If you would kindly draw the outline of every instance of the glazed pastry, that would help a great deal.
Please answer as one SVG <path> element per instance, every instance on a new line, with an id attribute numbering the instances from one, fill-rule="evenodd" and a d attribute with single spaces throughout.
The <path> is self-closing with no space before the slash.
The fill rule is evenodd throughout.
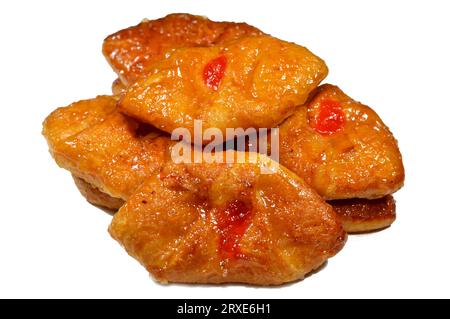
<path id="1" fill-rule="evenodd" d="M 279 151 L 280 163 L 300 176 L 323 197 L 328 200 L 354 198 L 379 198 L 394 193 L 403 185 L 404 173 L 402 158 L 395 139 L 388 128 L 371 108 L 353 100 L 341 91 L 338 87 L 330 85 L 322 85 L 313 93 L 311 98 L 305 105 L 298 108 L 293 116 L 287 119 L 279 128 L 279 135 L 280 147 Z"/>
<path id="2" fill-rule="evenodd" d="M 119 101 L 119 109 L 126 114 L 143 122 L 150 123 L 160 129 L 169 133 L 179 127 L 187 128 L 193 137 L 195 120 L 201 120 L 203 130 L 213 128 L 222 132 L 225 138 L 226 128 L 273 128 L 294 112 L 296 106 L 305 103 L 310 93 L 325 77 L 328 71 L 324 62 L 304 47 L 267 36 L 242 38 L 223 46 L 216 46 L 197 48 L 186 48 L 175 50 L 170 56 L 151 65 L 151 72 L 128 88 Z"/>
<path id="3" fill-rule="evenodd" d="M 211 283 L 228 283 L 232 282 L 262 285 L 276 285 L 301 279 L 339 251 L 345 243 L 346 235 L 332 208 L 327 204 L 295 174 L 280 166 L 276 174 L 261 174 L 260 166 L 269 164 L 270 158 L 258 155 L 256 163 L 218 164 L 168 164 L 160 175 L 149 178 L 135 194 L 131 196 L 114 217 L 109 229 L 111 235 L 160 282 Z"/>
<path id="4" fill-rule="evenodd" d="M 207 46 L 225 43 L 243 37 L 263 34 L 260 30 L 244 23 L 222 22 L 214 22 L 204 17 L 187 14 L 172 14 L 158 20 L 145 20 L 135 26 L 116 32 L 105 39 L 103 45 L 103 53 L 112 68 L 119 76 L 122 82 L 126 86 L 133 82 L 143 74 L 146 74 L 149 65 L 163 58 L 165 53 L 177 48 Z"/>
<path id="5" fill-rule="evenodd" d="M 66 107 L 60 107 L 55 110 L 44 120 L 42 132 L 46 139 L 51 153 L 54 147 L 68 138 L 77 134 L 90 127 L 103 122 L 107 116 L 116 110 L 117 99 L 110 96 L 97 96 L 96 98 L 92 99 L 78 101 Z"/>
<path id="6" fill-rule="evenodd" d="M 164 135 L 153 127 L 139 123 L 118 112 L 115 105 L 116 101 L 113 97 L 103 97 L 77 102 L 67 107 L 58 109 L 45 120 L 43 132 L 47 139 L 51 153 L 58 165 L 70 171 L 75 175 L 102 192 L 116 198 L 127 199 L 142 182 L 144 178 L 159 172 L 167 157 L 170 145 L 173 143 L 168 136 Z"/>
<path id="7" fill-rule="evenodd" d="M 112 96 L 100 96 L 57 109 L 46 118 L 42 128 L 51 153 L 58 165 L 70 171 L 79 191 L 90 203 L 116 211 L 109 229 L 110 234 L 160 282 L 207 283 L 243 283 L 259 285 L 277 285 L 301 279 L 340 251 L 345 244 L 346 234 L 371 231 L 388 227 L 395 219 L 395 201 L 391 195 L 403 185 L 404 169 L 397 142 L 387 127 L 372 109 L 352 99 L 335 86 L 327 85 L 318 86 L 328 73 L 325 62 L 303 47 L 271 37 L 244 23 L 214 22 L 202 17 L 185 14 L 173 14 L 157 20 L 146 20 L 136 26 L 119 31 L 106 38 L 103 44 L 103 53 L 118 75 L 112 86 Z M 247 152 L 227 151 L 205 152 L 210 137 L 190 140 L 199 144 L 187 150 L 190 164 L 172 156 L 180 142 L 171 139 L 170 132 L 179 127 L 193 137 L 195 120 L 202 120 L 202 129 L 223 133 L 225 139 L 236 137 L 227 135 L 226 129 L 251 129 L 279 127 L 279 164 L 249 148 Z M 198 155 L 204 159 L 199 162 L 191 161 Z"/>

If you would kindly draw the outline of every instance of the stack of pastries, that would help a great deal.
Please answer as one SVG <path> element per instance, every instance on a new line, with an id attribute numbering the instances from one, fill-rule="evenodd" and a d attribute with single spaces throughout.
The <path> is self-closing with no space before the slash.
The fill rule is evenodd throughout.
<path id="1" fill-rule="evenodd" d="M 246 283 L 258 285 L 276 285 L 301 279 L 343 248 L 348 233 L 368 232 L 388 227 L 395 219 L 395 201 L 391 195 L 403 185 L 404 170 L 397 142 L 387 127 L 373 110 L 349 97 L 336 86 L 321 83 L 329 72 L 325 62 L 304 47 L 274 38 L 245 23 L 214 22 L 202 17 L 185 14 L 172 14 L 157 20 L 145 20 L 139 24 L 108 36 L 103 43 L 103 54 L 119 77 L 113 82 L 112 94 L 78 102 L 56 109 L 44 120 L 43 129 L 51 154 L 59 166 L 70 171 L 78 188 L 90 203 L 116 211 L 109 229 L 110 234 L 160 282 L 211 283 Z M 171 132 L 181 126 L 194 135 L 194 120 L 202 120 L 203 129 L 211 128 L 223 133 L 229 128 L 278 128 L 279 168 L 270 174 L 263 174 L 260 167 L 274 164 L 271 158 L 259 153 L 229 149 L 215 153 L 216 159 L 241 156 L 245 161 L 230 163 L 220 160 L 211 162 L 175 163 L 170 153 L 177 141 L 171 139 Z M 202 152 L 207 141 L 202 138 L 191 153 Z"/>

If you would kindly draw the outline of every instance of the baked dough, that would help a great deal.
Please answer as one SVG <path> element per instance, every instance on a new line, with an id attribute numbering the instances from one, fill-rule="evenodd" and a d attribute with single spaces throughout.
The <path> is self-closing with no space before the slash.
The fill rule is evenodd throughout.
<path id="1" fill-rule="evenodd" d="M 110 234 L 160 282 L 209 283 L 244 283 L 262 285 L 276 285 L 301 279 L 339 251 L 345 243 L 346 235 L 332 207 L 324 202 L 307 184 L 287 169 L 280 167 L 276 174 L 261 174 L 259 166 L 271 160 L 261 155 L 257 163 L 215 164 L 168 164 L 160 175 L 149 178 L 135 194 L 131 196 L 114 217 L 109 229 Z"/>

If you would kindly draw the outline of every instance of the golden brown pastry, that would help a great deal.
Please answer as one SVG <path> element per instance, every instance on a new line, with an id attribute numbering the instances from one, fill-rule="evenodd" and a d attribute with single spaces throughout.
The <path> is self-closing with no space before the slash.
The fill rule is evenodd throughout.
<path id="1" fill-rule="evenodd" d="M 247 36 L 262 35 L 261 31 L 244 23 L 222 22 L 214 22 L 204 17 L 187 14 L 171 14 L 160 19 L 154 20 L 146 20 L 135 26 L 117 32 L 107 37 L 103 44 L 103 53 L 109 63 L 125 85 L 132 83 L 142 74 L 146 74 L 148 66 L 154 62 L 163 58 L 166 52 L 176 48 L 206 46 L 225 43 L 229 41 Z"/>
<path id="2" fill-rule="evenodd" d="M 51 153 L 56 145 L 62 142 L 66 139 L 79 133 L 88 128 L 104 121 L 106 117 L 117 109 L 116 107 L 117 99 L 110 96 L 97 96 L 96 98 L 92 99 L 78 101 L 66 107 L 60 107 L 55 110 L 44 120 L 42 132 L 48 142 Z"/>
<path id="3" fill-rule="evenodd" d="M 394 198 L 390 195 L 389 195 L 382 198 L 369 200 L 370 199 L 352 199 L 329 201 L 328 203 L 333 206 L 334 209 L 342 223 L 344 228 L 347 233 L 357 233 L 366 232 L 383 229 L 391 225 L 396 219 L 395 209 L 396 210 Z"/>
<path id="4" fill-rule="evenodd" d="M 322 85 L 312 94 L 312 98 L 305 105 L 298 108 L 293 116 L 280 125 L 279 137 L 280 143 L 280 163 L 300 176 L 321 195 L 327 200 L 353 198 L 379 198 L 393 193 L 403 185 L 404 177 L 404 170 L 401 156 L 395 139 L 388 128 L 374 111 L 367 106 L 353 100 L 342 92 L 338 87 L 330 85 Z"/>
<path id="5" fill-rule="evenodd" d="M 165 161 L 171 144 L 170 138 L 151 126 L 141 124 L 119 113 L 115 105 L 115 98 L 102 96 L 94 99 L 81 101 L 55 111 L 44 122 L 43 134 L 47 139 L 51 153 L 58 165 L 68 170 L 102 192 L 116 198 L 127 199 L 147 176 L 158 173 Z"/>
<path id="6" fill-rule="evenodd" d="M 271 160 L 260 155 L 257 163 L 227 164 L 168 164 L 160 175 L 149 178 L 115 215 L 109 229 L 112 236 L 160 282 L 213 283 L 237 282 L 264 285 L 275 285 L 300 279 L 337 253 L 344 245 L 346 235 L 332 208 L 326 203 L 296 175 L 282 167 L 274 174 L 261 174 L 260 165 Z"/>
<path id="7" fill-rule="evenodd" d="M 80 192 L 91 203 L 117 211 L 109 228 L 110 234 L 160 282 L 209 283 L 244 283 L 260 285 L 277 285 L 300 279 L 340 251 L 345 243 L 347 233 L 365 232 L 388 227 L 395 219 L 395 201 L 391 195 L 402 186 L 404 178 L 402 159 L 395 139 L 375 112 L 344 94 L 339 88 L 329 85 L 318 86 L 328 73 L 325 63 L 306 48 L 271 37 L 244 23 L 214 22 L 202 17 L 185 14 L 174 14 L 120 31 L 106 38 L 103 44 L 103 53 L 119 77 L 112 85 L 113 96 L 99 96 L 93 99 L 80 101 L 54 111 L 44 122 L 43 132 L 51 153 L 58 165 L 70 171 Z M 193 136 L 195 120 L 202 120 L 202 130 L 210 128 L 226 133 L 227 128 L 280 128 L 280 165 L 277 171 L 267 174 L 268 166 L 278 167 L 271 159 L 258 153 L 229 151 L 215 153 L 212 157 L 244 158 L 245 162 L 176 164 L 170 156 L 176 142 L 169 139 L 175 128 L 185 128 Z M 202 144 L 196 151 L 188 150 L 191 159 L 202 152 Z M 205 136 L 201 143 L 205 144 L 210 141 Z"/>
<path id="8" fill-rule="evenodd" d="M 325 77 L 328 71 L 324 62 L 303 47 L 267 36 L 241 38 L 224 46 L 178 49 L 167 58 L 153 64 L 148 75 L 134 84 L 122 95 L 119 105 L 121 111 L 144 122 L 149 123 L 168 133 L 179 127 L 187 128 L 193 137 L 194 131 L 194 120 L 202 120 L 203 129 L 213 128 L 219 129 L 225 137 L 226 128 L 272 128 L 294 112 L 296 106 L 305 103 L 309 94 Z"/>

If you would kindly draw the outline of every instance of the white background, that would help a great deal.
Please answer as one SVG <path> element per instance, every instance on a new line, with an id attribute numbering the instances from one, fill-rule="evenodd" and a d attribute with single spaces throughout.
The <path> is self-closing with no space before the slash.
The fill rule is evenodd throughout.
<path id="1" fill-rule="evenodd" d="M 190 298 L 199 297 L 222 298 L 235 297 L 276 298 L 353 297 L 449 297 L 450 275 L 449 143 L 450 117 L 449 75 L 450 71 L 450 9 L 448 1 L 242 1 L 76 1 L 0 1 L 0 80 L 1 140 L 0 173 L 2 204 L 0 211 L 0 297 L 101 297 Z M 55 108 L 85 98 L 108 93 L 115 76 L 101 54 L 102 39 L 114 31 L 136 24 L 144 17 L 154 19 L 173 12 L 186 12 L 205 15 L 214 20 L 245 21 L 277 37 L 304 45 L 326 61 L 331 73 L 325 82 L 337 84 L 351 96 L 373 107 L 393 131 L 399 141 L 407 174 L 405 187 L 396 195 L 398 219 L 390 229 L 369 235 L 351 236 L 342 252 L 330 260 L 325 268 L 303 281 L 277 288 L 259 288 L 240 286 L 219 286 L 159 285 L 107 234 L 107 227 L 112 217 L 88 204 L 77 191 L 68 172 L 58 168 L 48 153 L 46 143 L 40 132 L 42 120 Z"/>

